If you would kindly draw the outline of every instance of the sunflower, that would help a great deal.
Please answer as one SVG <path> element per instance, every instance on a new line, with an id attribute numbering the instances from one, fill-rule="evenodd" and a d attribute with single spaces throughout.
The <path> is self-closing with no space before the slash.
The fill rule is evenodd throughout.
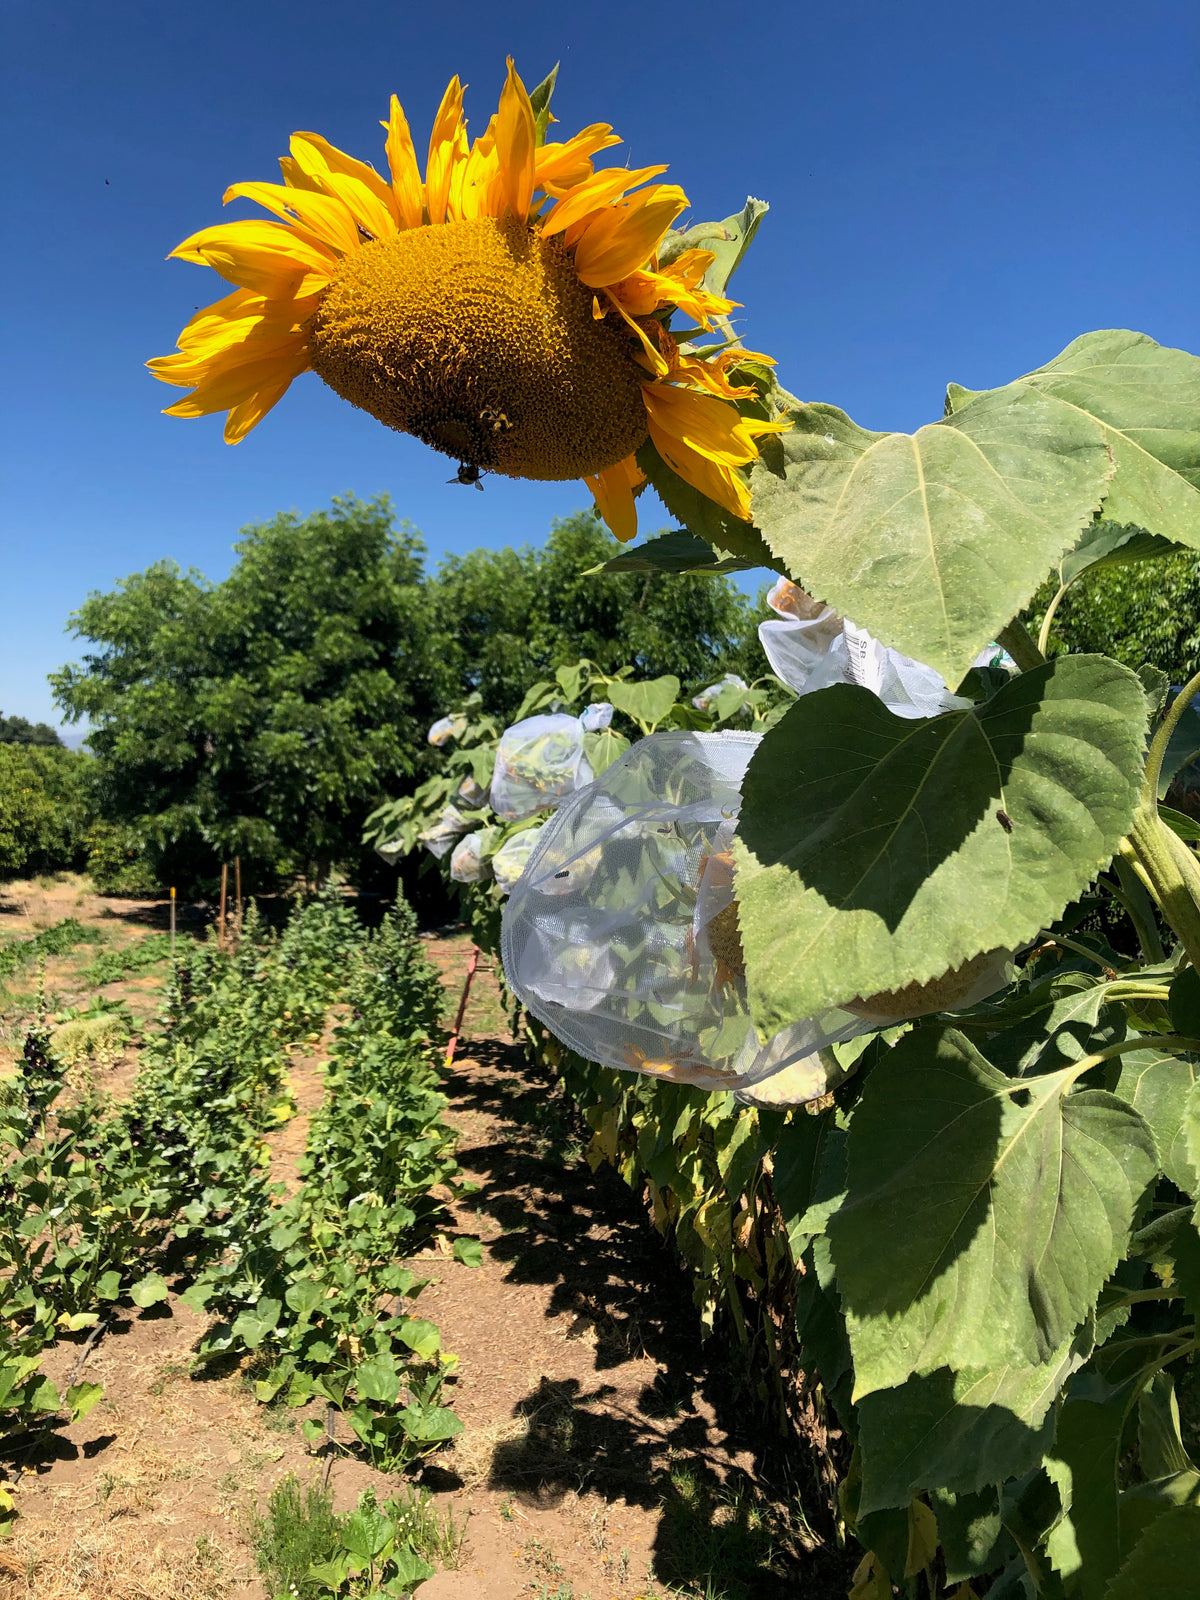
<path id="1" fill-rule="evenodd" d="M 537 113 L 510 59 L 498 111 L 481 137 L 468 144 L 460 81 L 452 79 L 435 117 L 423 179 L 409 127 L 395 95 L 384 127 L 390 181 L 313 133 L 296 133 L 281 164 L 283 183 L 235 183 L 223 198 L 254 200 L 279 220 L 235 221 L 203 229 L 180 244 L 171 255 L 213 267 L 235 291 L 197 314 L 180 333 L 177 353 L 147 363 L 157 378 L 192 391 L 165 412 L 181 418 L 226 411 L 225 440 L 236 444 L 277 404 L 295 377 L 311 369 L 351 404 L 459 461 L 463 482 L 487 472 L 541 480 L 583 479 L 612 531 L 624 542 L 636 533 L 635 493 L 645 481 L 634 457 L 648 438 L 674 473 L 739 518 L 749 518 L 749 492 L 741 470 L 757 456 L 756 438 L 788 426 L 742 417 L 733 401 L 752 391 L 734 386 L 728 370 L 749 354 L 730 343 L 704 344 L 735 303 L 703 287 L 713 253 L 692 248 L 660 262 L 660 248 L 688 200 L 675 185 L 649 182 L 667 170 L 660 166 L 595 170 L 592 157 L 619 142 L 608 124 L 594 124 L 565 142 L 543 142 L 549 109 Z M 692 321 L 692 336 L 668 328 L 676 311 Z"/>

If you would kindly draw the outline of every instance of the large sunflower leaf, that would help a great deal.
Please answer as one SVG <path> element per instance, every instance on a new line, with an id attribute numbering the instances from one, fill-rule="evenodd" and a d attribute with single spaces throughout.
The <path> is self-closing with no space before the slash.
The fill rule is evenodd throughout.
<path id="1" fill-rule="evenodd" d="M 1130 564 L 1179 553 L 1180 546 L 1172 540 L 1163 538 L 1132 525 L 1116 523 L 1106 519 L 1090 525 L 1074 548 L 1063 556 L 1058 565 L 1058 576 L 1061 584 L 1070 583 L 1087 570 Z"/>
<path id="2" fill-rule="evenodd" d="M 877 1390 L 861 1398 L 857 1410 L 863 1466 L 863 1481 L 860 1506 L 864 1512 L 908 1504 L 912 1496 L 934 1487 L 965 1494 L 1022 1475 L 1039 1464 L 1055 1434 L 1051 1407 L 1069 1377 L 1090 1354 L 1090 1336 L 1065 1341 L 1046 1363 L 1031 1367 L 1019 1364 L 990 1371 L 951 1372 L 947 1367 L 909 1379 L 896 1388 Z"/>
<path id="3" fill-rule="evenodd" d="M 660 265 L 665 267 L 692 248 L 710 251 L 715 258 L 704 275 L 704 287 L 712 293 L 724 295 L 729 281 L 752 243 L 760 223 L 770 208 L 768 203 L 749 196 L 742 211 L 719 222 L 702 223 L 685 230 L 669 233 L 659 249 Z"/>
<path id="4" fill-rule="evenodd" d="M 1188 1153 L 1188 1119 L 1197 1080 L 1197 1069 L 1193 1063 L 1153 1048 L 1153 1039 L 1147 1039 L 1147 1049 L 1123 1056 L 1114 1092 L 1137 1110 L 1154 1134 L 1162 1170 L 1184 1193 L 1195 1194 L 1200 1186 L 1200 1172 L 1193 1166 Z"/>
<path id="5" fill-rule="evenodd" d="M 596 567 L 585 571 L 584 576 L 610 572 L 636 571 L 677 573 L 696 572 L 719 574 L 753 569 L 762 565 L 761 560 L 724 555 L 706 541 L 683 529 L 665 532 L 639 545 L 630 546 Z"/>
<path id="6" fill-rule="evenodd" d="M 764 737 L 745 774 L 737 851 L 739 917 L 754 1019 L 764 1034 L 844 1001 L 933 979 L 986 950 L 1016 946 L 1053 920 L 1110 858 L 1133 818 L 1145 735 L 1146 701 L 1137 676 L 1102 656 L 1065 656 L 1013 679 L 987 703 L 924 721 L 898 718 L 866 689 L 839 684 L 799 699 Z"/>
<path id="7" fill-rule="evenodd" d="M 1195 1600 L 1200 1549 L 1200 1504 L 1173 1506 L 1151 1523 L 1105 1592 L 1105 1600 L 1190 1600 Z"/>
<path id="8" fill-rule="evenodd" d="M 1045 1366 L 1072 1337 L 1127 1248 L 1136 1205 L 1158 1168 L 1153 1138 L 1139 1115 L 1123 1101 L 1100 1090 L 1071 1091 L 1078 1068 L 1014 1080 L 998 1072 L 956 1031 L 924 1027 L 905 1036 L 869 1075 L 849 1125 L 846 1196 L 827 1228 L 855 1365 L 855 1399 L 945 1366 L 963 1374 Z"/>
<path id="9" fill-rule="evenodd" d="M 804 587 L 889 645 L 936 668 L 950 684 L 959 682 L 980 650 L 1023 608 L 1052 565 L 1074 544 L 1099 507 L 1113 470 L 1100 425 L 1061 401 L 1013 384 L 978 396 L 960 411 L 911 435 L 867 432 L 831 405 L 806 405 L 792 412 L 793 431 L 765 443 L 751 476 L 755 520 L 769 546 Z"/>
<path id="10" fill-rule="evenodd" d="M 754 525 L 735 516 L 678 476 L 662 458 L 652 441 L 648 440 L 636 451 L 637 464 L 670 513 L 689 531 L 720 551 L 722 558 L 732 557 L 746 563 L 747 567 L 763 566 L 783 573 L 785 568 Z"/>
<path id="11" fill-rule="evenodd" d="M 752 475 L 755 518 L 769 546 L 803 585 L 890 645 L 939 669 L 951 685 L 960 679 L 975 655 L 1024 606 L 1048 571 L 1073 547 L 1103 500 L 1105 517 L 1190 546 L 1200 546 L 1200 359 L 1133 333 L 1110 331 L 1084 335 L 1048 365 L 1002 388 L 974 393 L 952 385 L 945 417 L 912 435 L 867 432 L 831 405 L 799 405 L 792 410 L 793 432 L 766 444 Z"/>
<path id="12" fill-rule="evenodd" d="M 1065 1514 L 1047 1540 L 1047 1557 L 1062 1578 L 1064 1591 L 1071 1600 L 1101 1600 L 1109 1578 L 1114 1574 L 1121 1561 L 1117 1469 L 1125 1424 L 1138 1396 L 1141 1380 L 1133 1378 L 1113 1387 L 1094 1373 L 1077 1378 L 1059 1415 L 1054 1444 L 1045 1467 L 1058 1490 Z"/>

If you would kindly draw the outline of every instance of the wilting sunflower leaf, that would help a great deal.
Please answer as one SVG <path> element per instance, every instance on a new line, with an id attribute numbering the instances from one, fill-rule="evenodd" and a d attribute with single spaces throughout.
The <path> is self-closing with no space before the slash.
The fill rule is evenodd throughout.
<path id="1" fill-rule="evenodd" d="M 1137 676 L 1102 656 L 1066 656 L 1017 677 L 984 704 L 923 721 L 898 718 L 866 689 L 840 684 L 800 698 L 763 738 L 746 771 L 736 853 L 739 918 L 754 1019 L 764 1036 L 829 1006 L 935 978 L 987 950 L 1014 947 L 1054 920 L 1111 857 L 1133 816 L 1145 734 L 1146 701 Z"/>
<path id="2" fill-rule="evenodd" d="M 961 1374 L 1042 1367 L 1074 1336 L 1127 1247 L 1137 1204 L 1158 1169 L 1154 1141 L 1142 1118 L 1122 1100 L 1101 1090 L 1074 1091 L 1075 1067 L 1014 1080 L 999 1072 L 957 1031 L 925 1026 L 903 1037 L 868 1076 L 850 1123 L 847 1147 L 847 1194 L 827 1227 L 855 1364 L 855 1399 L 945 1366 Z"/>
<path id="3" fill-rule="evenodd" d="M 765 444 L 751 478 L 755 520 L 770 547 L 803 586 L 899 651 L 934 666 L 951 685 L 959 681 L 975 656 L 1026 603 L 1049 570 L 1074 548 L 1102 505 L 1105 518 L 1196 548 L 1200 543 L 1200 360 L 1134 333 L 1108 331 L 1084 335 L 1048 365 L 1002 388 L 970 394 L 955 386 L 947 416 L 912 435 L 868 432 L 831 405 L 800 405 L 792 410 L 793 431 Z"/>

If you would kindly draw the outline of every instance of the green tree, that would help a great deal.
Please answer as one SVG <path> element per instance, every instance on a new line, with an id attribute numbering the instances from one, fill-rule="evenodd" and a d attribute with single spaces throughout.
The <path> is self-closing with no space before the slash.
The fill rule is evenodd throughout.
<path id="1" fill-rule="evenodd" d="M 240 854 L 251 884 L 294 870 L 318 876 L 335 863 L 356 860 L 362 819 L 383 794 L 411 775 L 428 724 L 445 698 L 439 652 L 424 586 L 423 545 L 417 532 L 396 522 L 386 497 L 366 503 L 347 497 L 304 519 L 289 513 L 243 531 L 233 572 L 217 585 L 164 561 L 124 580 L 109 594 L 92 593 L 71 620 L 76 633 L 98 647 L 51 677 L 57 700 L 69 717 L 90 719 L 100 813 L 107 824 L 137 830 L 161 881 L 192 885 L 212 880 L 220 862 Z"/>
<path id="2" fill-rule="evenodd" d="M 55 745 L 8 741 L 0 743 L 0 878 L 83 866 L 85 851 L 85 834 L 92 816 L 88 769 L 92 764 L 86 755 Z"/>
<path id="3" fill-rule="evenodd" d="M 1051 655 L 1063 652 L 1106 654 L 1134 670 L 1147 663 L 1167 673 L 1176 685 L 1187 679 L 1200 661 L 1200 555 L 1183 551 L 1166 557 L 1118 566 L 1098 567 L 1083 574 L 1068 591 L 1052 621 L 1049 642 Z M 1042 586 L 1030 607 L 1035 634 L 1058 584 L 1053 580 Z"/>
<path id="4" fill-rule="evenodd" d="M 631 664 L 640 678 L 672 673 L 695 688 L 732 669 L 752 678 L 767 670 L 754 630 L 757 614 L 754 604 L 723 577 L 650 573 L 588 574 L 620 550 L 594 514 L 580 513 L 555 523 L 544 547 L 477 551 L 445 561 L 431 587 L 447 647 L 447 661 L 463 693 L 479 690 L 486 710 L 501 718 L 513 715 L 530 683 L 583 655 L 609 671 Z"/>
<path id="5" fill-rule="evenodd" d="M 0 713 L 0 745 L 4 743 L 53 747 L 62 747 L 62 741 L 56 730 L 44 722 L 34 723 L 19 715 L 4 716 Z"/>

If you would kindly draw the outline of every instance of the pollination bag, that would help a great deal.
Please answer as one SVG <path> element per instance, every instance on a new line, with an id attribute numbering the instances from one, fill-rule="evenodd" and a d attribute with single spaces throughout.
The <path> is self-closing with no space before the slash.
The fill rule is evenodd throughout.
<path id="1" fill-rule="evenodd" d="M 418 840 L 439 860 L 452 848 L 456 840 L 473 827 L 474 823 L 451 804 L 444 808 L 437 823 L 418 834 Z"/>
<path id="2" fill-rule="evenodd" d="M 692 699 L 692 706 L 703 714 L 718 708 L 723 695 L 729 710 L 735 710 L 741 698 L 732 691 L 739 691 L 744 695 L 749 687 L 739 675 L 727 672 L 719 682 L 709 685 Z"/>
<path id="3" fill-rule="evenodd" d="M 463 779 L 458 788 L 457 794 L 467 806 L 474 809 L 483 806 L 488 798 L 488 791 L 473 778 L 469 775 Z"/>
<path id="4" fill-rule="evenodd" d="M 461 736 L 465 732 L 468 725 L 468 718 L 460 713 L 439 718 L 430 728 L 426 740 L 431 746 L 440 747 Z"/>
<path id="5" fill-rule="evenodd" d="M 491 805 L 498 816 L 506 820 L 519 820 L 558 805 L 568 795 L 592 781 L 593 773 L 584 753 L 584 731 L 579 718 L 561 712 L 528 717 L 505 730 L 498 745 L 490 793 Z"/>
<path id="6" fill-rule="evenodd" d="M 587 706 L 581 714 L 579 719 L 584 732 L 590 733 L 603 731 L 611 725 L 614 712 L 612 702 L 600 701 Z"/>
<path id="7" fill-rule="evenodd" d="M 463 836 L 455 846 L 451 856 L 450 875 L 454 881 L 465 883 L 477 883 L 483 881 L 492 870 L 485 857 L 492 841 L 493 829 L 478 829 Z"/>
<path id="8" fill-rule="evenodd" d="M 814 599 L 788 579 L 780 577 L 766 598 L 779 618 L 759 624 L 759 638 L 774 673 L 799 695 L 811 693 L 834 683 L 847 683 L 871 689 L 894 714 L 908 718 L 932 717 L 946 711 L 967 708 L 972 702 L 951 693 L 937 671 L 891 649 Z"/>
<path id="9" fill-rule="evenodd" d="M 502 892 L 509 894 L 524 871 L 530 856 L 537 842 L 539 828 L 531 827 L 510 837 L 496 852 L 491 863 L 495 882 Z"/>
<path id="10" fill-rule="evenodd" d="M 750 1018 L 735 895 L 732 847 L 744 772 L 760 735 L 668 731 L 641 740 L 544 824 L 502 916 L 502 961 L 507 981 L 525 1007 L 576 1053 L 596 1062 L 710 1090 L 732 1090 L 744 1103 L 792 1105 L 820 1098 L 849 1075 L 829 1047 L 948 1003 L 969 1004 L 1007 982 L 1008 962 L 980 957 L 987 972 L 963 969 L 961 982 L 943 980 L 934 1006 L 916 989 L 861 999 L 797 1021 L 761 1044 Z"/>

